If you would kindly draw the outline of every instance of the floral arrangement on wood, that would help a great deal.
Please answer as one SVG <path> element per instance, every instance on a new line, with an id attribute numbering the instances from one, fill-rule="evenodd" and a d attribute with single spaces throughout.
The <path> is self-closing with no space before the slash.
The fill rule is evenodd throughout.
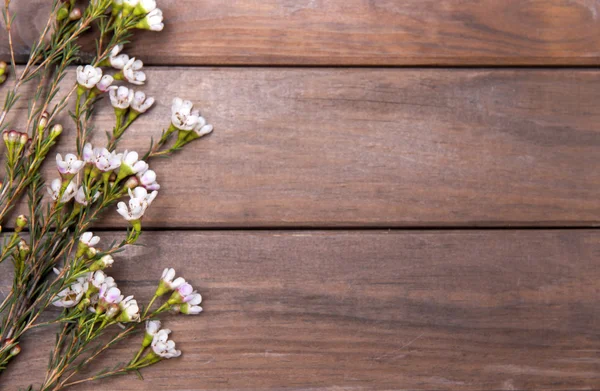
<path id="1" fill-rule="evenodd" d="M 163 29 L 163 15 L 154 0 L 92 0 L 84 7 L 71 0 L 64 1 L 54 0 L 48 20 L 39 38 L 33 45 L 27 63 L 17 67 L 11 32 L 15 20 L 11 10 L 11 0 L 5 0 L 4 17 L 11 55 L 10 64 L 0 64 L 0 78 L 8 90 L 0 117 L 0 127 L 6 147 L 5 175 L 0 194 L 0 223 L 4 221 L 20 199 L 27 198 L 27 213 L 16 218 L 13 232 L 5 232 L 0 262 L 12 261 L 13 281 L 10 291 L 0 298 L 0 375 L 21 352 L 20 340 L 32 329 L 52 325 L 58 330 L 43 383 L 28 390 L 60 390 L 73 385 L 132 372 L 139 374 L 141 369 L 181 355 L 170 335 L 170 330 L 162 327 L 160 317 L 167 313 L 200 314 L 202 298 L 184 278 L 176 276 L 176 271 L 168 267 L 157 279 L 157 289 L 151 301 L 145 307 L 132 296 L 126 296 L 106 272 L 118 258 L 118 253 L 127 246 L 134 245 L 142 233 L 142 219 L 159 193 L 157 175 L 147 164 L 157 157 L 168 156 L 213 131 L 191 102 L 177 98 L 173 99 L 171 123 L 142 155 L 134 151 L 118 151 L 119 142 L 140 116 L 152 108 L 155 99 L 131 88 L 143 85 L 147 78 L 142 61 L 122 53 L 134 32 L 141 29 L 159 31 Z M 46 184 L 39 170 L 63 132 L 63 125 L 57 122 L 64 111 L 69 111 L 76 140 L 71 153 L 56 156 L 57 178 Z M 120 214 L 130 225 L 122 241 L 99 247 L 101 238 L 90 232 L 91 225 L 105 212 Z M 97 369 L 93 365 L 98 357 L 136 332 L 144 331 L 140 349 L 130 359 L 111 368 Z M 107 101 L 114 107 L 115 123 L 103 147 L 89 143 L 94 126 L 93 113 L 96 106 Z M 96 52 L 90 64 L 73 67 L 80 55 L 79 38 L 95 30 Z M 19 124 L 8 124 L 7 116 L 19 99 L 28 101 L 27 119 Z M 64 78 L 70 72 L 76 72 L 76 84 L 67 86 Z M 25 84 L 34 86 L 32 96 L 19 96 Z M 51 198 L 43 199 L 47 188 Z"/>

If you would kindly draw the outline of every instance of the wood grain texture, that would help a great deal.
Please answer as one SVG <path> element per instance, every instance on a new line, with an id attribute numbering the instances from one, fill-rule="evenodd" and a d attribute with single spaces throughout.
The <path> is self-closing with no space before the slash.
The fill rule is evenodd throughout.
<path id="1" fill-rule="evenodd" d="M 600 64 L 600 3 L 594 0 L 284 0 L 241 0 L 233 1 L 211 0 L 161 0 L 158 5 L 164 10 L 167 26 L 161 34 L 146 33 L 135 41 L 134 53 L 148 63 L 173 65 L 268 64 L 311 65 L 594 65 Z M 15 3 L 15 10 L 20 12 L 15 38 L 20 60 L 25 60 L 31 43 L 45 21 L 50 2 L 39 0 Z M 6 40 L 4 34 L 0 38 L 0 57 L 8 57 Z"/>
<path id="2" fill-rule="evenodd" d="M 141 242 L 146 246 L 129 249 L 118 259 L 112 271 L 126 293 L 148 300 L 164 265 L 172 266 L 202 291 L 205 313 L 194 319 L 175 317 L 165 321 L 185 355 L 179 360 L 171 360 L 145 372 L 145 383 L 132 376 L 93 384 L 73 390 L 262 390 L 303 389 L 321 390 L 420 389 L 426 390 L 599 389 L 600 310 L 597 299 L 600 288 L 600 233 L 596 231 L 516 231 L 401 232 L 397 231 L 342 232 L 166 232 L 145 234 Z M 12 390 L 40 379 L 52 338 L 51 329 L 30 335 L 16 364 L 0 380 L 3 390 Z M 136 351 L 137 338 L 115 353 L 123 360 Z M 9 286 L 7 274 L 0 273 L 0 287 L 4 292 Z M 110 242 L 114 234 L 101 234 L 104 243 Z M 115 362 L 118 358 L 108 355 L 105 362 Z"/>
<path id="3" fill-rule="evenodd" d="M 429 226 L 597 225 L 600 220 L 600 207 L 596 199 L 600 185 L 600 105 L 600 72 L 583 70 L 396 70 L 176 68 L 149 68 L 150 83 L 143 89 L 161 102 L 134 125 L 121 148 L 146 150 L 150 138 L 169 124 L 171 98 L 177 95 L 193 100 L 216 129 L 214 133 L 171 159 L 153 162 L 164 189 L 146 218 L 146 225 L 157 227 Z M 112 129 L 112 108 L 107 101 L 101 103 L 97 118 L 98 140 L 104 142 L 103 130 Z M 73 145 L 73 127 L 68 124 L 60 151 L 65 152 Z M 13 119 L 19 120 L 26 114 L 26 101 L 21 101 Z M 113 225 L 122 223 L 116 216 L 104 224 Z M 72 74 L 66 84 L 74 82 Z"/>

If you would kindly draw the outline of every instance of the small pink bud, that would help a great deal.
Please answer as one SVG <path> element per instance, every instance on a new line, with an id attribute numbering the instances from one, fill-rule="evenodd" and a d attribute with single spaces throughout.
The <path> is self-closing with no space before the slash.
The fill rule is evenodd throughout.
<path id="1" fill-rule="evenodd" d="M 49 113 L 45 111 L 44 111 L 41 116 L 40 119 L 38 126 L 38 130 L 41 131 L 45 130 L 48 125 L 49 119 Z"/>
<path id="2" fill-rule="evenodd" d="M 15 231 L 20 232 L 27 226 L 28 221 L 27 217 L 23 215 L 19 215 L 16 219 L 16 227 Z"/>
<path id="3" fill-rule="evenodd" d="M 21 349 L 19 345 L 15 345 L 10 351 L 10 355 L 13 356 L 15 356 L 19 354 L 21 351 Z"/>
<path id="4" fill-rule="evenodd" d="M 125 187 L 129 189 L 133 189 L 139 186 L 139 179 L 135 176 L 131 176 L 125 183 Z"/>
<path id="5" fill-rule="evenodd" d="M 72 21 L 78 20 L 82 17 L 82 13 L 80 9 L 78 8 L 74 8 L 69 14 L 69 19 Z"/>
<path id="6" fill-rule="evenodd" d="M 25 145 L 29 140 L 28 134 L 24 133 L 19 133 L 19 142 L 21 145 Z"/>
<path id="7" fill-rule="evenodd" d="M 62 125 L 58 124 L 57 124 L 53 126 L 51 130 L 50 135 L 52 138 L 56 138 L 57 137 L 62 133 L 63 129 Z"/>
<path id="8" fill-rule="evenodd" d="M 8 133 L 8 143 L 13 144 L 19 139 L 19 132 L 18 132 L 14 130 L 10 130 Z"/>

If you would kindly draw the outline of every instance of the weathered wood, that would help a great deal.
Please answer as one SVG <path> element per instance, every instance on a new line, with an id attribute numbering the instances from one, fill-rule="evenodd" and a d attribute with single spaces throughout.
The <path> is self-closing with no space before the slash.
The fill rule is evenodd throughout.
<path id="1" fill-rule="evenodd" d="M 359 65 L 596 65 L 600 64 L 600 25 L 598 17 L 600 5 L 594 0 L 467 0 L 379 0 L 375 1 L 353 0 L 241 0 L 233 1 L 211 0 L 163 0 L 158 3 L 166 16 L 166 29 L 160 34 L 145 33 L 136 43 L 132 53 L 153 64 L 217 65 L 222 64 Z M 44 24 L 51 1 L 30 0 L 26 2 L 14 2 L 13 8 L 19 12 L 14 37 L 20 60 L 25 59 L 31 43 Z M 6 35 L 0 35 L 0 57 L 7 57 Z"/>
<path id="2" fill-rule="evenodd" d="M 134 125 L 121 148 L 147 149 L 151 135 L 157 136 L 170 120 L 170 99 L 177 95 L 193 100 L 216 129 L 215 134 L 190 146 L 171 160 L 154 161 L 163 189 L 145 222 L 154 227 L 349 226 L 596 225 L 600 220 L 600 207 L 596 199 L 600 185 L 600 105 L 600 72 L 583 70 L 383 70 L 180 68 L 150 68 L 147 91 L 161 102 Z M 101 102 L 98 117 L 98 140 L 104 141 L 103 131 L 112 128 L 113 116 L 109 101 Z M 68 124 L 64 134 L 72 134 L 59 150 L 73 150 L 73 129 Z M 27 110 L 23 100 L 15 114 L 22 120 Z M 115 213 L 108 225 L 122 223 Z"/>
<path id="3" fill-rule="evenodd" d="M 131 248 L 118 258 L 112 273 L 122 282 L 122 289 L 147 301 L 164 266 L 173 266 L 203 293 L 205 313 L 198 318 L 169 318 L 165 323 L 184 352 L 182 359 L 169 361 L 144 372 L 145 383 L 132 377 L 104 381 L 74 390 L 145 390 L 284 389 L 449 389 L 460 390 L 539 389 L 597 389 L 600 385 L 599 359 L 600 339 L 600 310 L 597 299 L 600 288 L 600 233 L 596 231 L 514 231 L 401 232 L 397 231 L 345 232 L 165 232 L 144 234 L 142 242 L 146 247 Z M 52 333 L 46 330 L 30 336 L 17 363 L 0 380 L 2 390 L 12 390 L 41 378 Z M 136 351 L 137 338 L 105 362 L 124 361 Z M 0 272 L 0 288 L 5 292 L 9 285 L 7 276 Z M 103 243 L 110 242 L 114 234 L 101 234 Z"/>

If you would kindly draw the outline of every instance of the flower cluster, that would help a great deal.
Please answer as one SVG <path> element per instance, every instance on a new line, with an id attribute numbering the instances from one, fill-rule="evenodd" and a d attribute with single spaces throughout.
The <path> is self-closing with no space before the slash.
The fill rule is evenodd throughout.
<path id="1" fill-rule="evenodd" d="M 107 92 L 116 115 L 116 123 L 113 133 L 114 139 L 119 139 L 125 130 L 142 114 L 147 112 L 155 103 L 155 98 L 146 96 L 143 91 L 135 91 L 125 85 L 115 85 L 115 82 L 123 81 L 136 86 L 141 86 L 148 80 L 143 68 L 144 64 L 140 59 L 130 58 L 127 54 L 121 53 L 124 45 L 116 45 L 111 50 L 107 59 L 96 66 L 91 65 L 79 66 L 77 70 L 78 94 L 78 102 L 85 96 L 84 106 L 96 97 Z M 118 72 L 111 75 L 104 74 L 102 66 L 111 67 Z"/>
<path id="2" fill-rule="evenodd" d="M 163 272 L 155 295 L 143 314 L 137 301 L 133 296 L 124 296 L 113 278 L 107 275 L 102 269 L 111 266 L 114 260 L 109 255 L 105 255 L 82 273 L 68 286 L 57 293 L 52 303 L 54 306 L 67 309 L 73 309 L 83 314 L 90 313 L 94 314 L 94 322 L 101 322 L 104 326 L 116 323 L 124 323 L 139 322 L 146 319 L 146 329 L 141 348 L 132 363 L 145 366 L 161 360 L 181 356 L 181 351 L 176 349 L 175 342 L 169 339 L 170 329 L 161 329 L 161 321 L 148 319 L 163 312 L 168 311 L 190 315 L 202 313 L 202 309 L 199 305 L 202 301 L 202 296 L 182 277 L 175 278 L 176 272 L 171 268 L 166 268 Z M 80 238 L 78 248 L 78 254 L 95 254 L 99 252 L 94 248 L 100 241 L 99 237 L 90 232 L 86 232 Z M 171 292 L 169 299 L 159 308 L 150 315 L 147 314 L 156 298 L 163 296 Z M 141 354 L 150 346 L 151 352 L 140 359 Z M 55 268 L 55 273 L 61 275 L 60 271 Z M 104 259 L 110 257 L 109 261 Z"/>
<path id="3" fill-rule="evenodd" d="M 181 356 L 181 351 L 176 349 L 176 346 L 174 341 L 168 339 L 171 332 L 169 329 L 161 329 L 161 322 L 158 320 L 150 320 L 146 322 L 146 331 L 142 346 L 145 347 L 151 346 L 152 350 L 150 354 L 150 359 L 154 358 L 154 356 L 161 358 L 173 358 Z"/>
<path id="4" fill-rule="evenodd" d="M 8 163 L 12 166 L 21 155 L 25 147 L 29 143 L 30 139 L 27 133 L 21 132 L 14 130 L 5 130 L 2 134 L 7 150 Z"/>
<path id="5" fill-rule="evenodd" d="M 141 18 L 138 22 L 135 27 L 141 29 L 156 31 L 162 31 L 164 27 L 163 20 L 163 12 L 158 8 L 155 0 L 113 0 L 112 3 L 113 11 L 113 15 L 121 18 L 125 17 L 136 16 Z"/>
<path id="6" fill-rule="evenodd" d="M 183 145 L 211 133 L 213 130 L 213 126 L 207 123 L 206 119 L 202 116 L 198 110 L 194 110 L 192 101 L 184 100 L 180 98 L 174 98 L 172 105 L 172 110 L 170 132 L 178 131 L 178 144 Z"/>
<path id="7" fill-rule="evenodd" d="M 123 294 L 123 287 L 106 273 L 115 262 L 113 256 L 137 241 L 141 234 L 141 220 L 161 189 L 156 173 L 147 163 L 156 157 L 169 156 L 191 141 L 211 133 L 213 129 L 189 101 L 177 98 L 173 101 L 172 114 L 160 136 L 149 138 L 150 145 L 146 153 L 120 149 L 119 143 L 126 130 L 155 104 L 155 99 L 139 89 L 149 80 L 142 61 L 125 53 L 123 45 L 130 42 L 135 28 L 160 31 L 164 28 L 162 12 L 154 0 L 91 0 L 87 2 L 60 0 L 54 2 L 44 31 L 32 46 L 30 57 L 5 99 L 4 115 L 11 111 L 22 92 L 17 89 L 32 80 L 44 80 L 43 88 L 31 88 L 32 95 L 27 98 L 30 107 L 23 127 L 3 132 L 6 149 L 6 180 L 0 184 L 4 204 L 0 211 L 0 224 L 24 193 L 28 199 L 27 214 L 16 217 L 14 230 L 4 241 L 0 262 L 12 260 L 11 289 L 0 308 L 0 374 L 21 350 L 20 340 L 33 327 L 50 324 L 62 324 L 51 352 L 45 379 L 40 389 L 61 390 L 72 385 L 137 371 L 162 360 L 180 356 L 181 352 L 170 338 L 171 332 L 157 318 L 167 312 L 190 315 L 201 314 L 202 296 L 171 268 L 164 269 L 153 298 L 145 309 L 134 296 Z M 142 327 L 146 321 L 146 334 L 141 348 L 133 360 L 120 363 L 113 368 L 81 377 L 99 353 L 112 347 Z M 66 153 L 54 153 L 58 175 L 46 185 L 53 202 L 42 206 L 41 197 L 45 182 L 41 168 L 63 130 L 62 124 L 52 123 L 67 110 L 74 99 L 74 109 L 71 113 L 75 146 Z M 123 240 L 104 246 L 100 237 L 86 230 L 108 210 L 117 211 L 131 226 Z M 56 99 L 73 62 L 82 57 L 77 41 L 86 30 L 96 35 L 94 61 L 76 67 L 76 83 L 62 99 Z M 96 126 L 94 113 L 99 103 L 107 101 L 114 107 L 115 123 L 106 133 L 108 139 L 105 144 L 91 143 Z M 0 62 L 0 84 L 6 80 L 7 63 Z M 50 307 L 60 308 L 50 319 L 42 314 Z M 1 129 L 9 129 L 2 114 L 0 121 Z M 5 17 L 8 21 L 14 19 L 8 6 Z M 162 303 L 152 308 L 157 299 Z M 11 58 L 16 58 L 11 47 Z"/>
<path id="8" fill-rule="evenodd" d="M 100 237 L 94 236 L 92 232 L 86 232 L 80 236 L 78 244 L 76 258 L 86 258 L 86 267 L 81 275 L 69 286 L 62 290 L 57 294 L 53 304 L 58 307 L 69 308 L 77 307 L 81 311 L 88 310 L 98 315 L 103 315 L 105 319 L 123 323 L 140 321 L 140 310 L 136 300 L 131 296 L 124 297 L 113 278 L 106 275 L 103 270 L 113 265 L 115 259 L 109 254 L 103 254 L 94 247 L 100 242 Z M 59 270 L 54 271 L 60 275 Z"/>
<path id="9" fill-rule="evenodd" d="M 201 313 L 203 308 L 198 305 L 202 303 L 202 296 L 182 277 L 176 277 L 176 271 L 172 268 L 166 268 L 163 272 L 155 294 L 142 317 L 144 318 L 156 299 L 170 293 L 169 299 L 154 313 L 159 313 L 167 310 L 188 315 L 193 315 Z M 133 362 L 139 365 L 148 365 L 166 359 L 177 357 L 181 355 L 181 351 L 176 349 L 175 341 L 169 340 L 170 329 L 161 329 L 161 322 L 158 320 L 147 320 L 146 322 L 146 332 L 140 349 Z M 140 359 L 141 354 L 150 346 L 151 350 L 147 355 Z"/>
<path id="10" fill-rule="evenodd" d="M 86 143 L 83 149 L 82 158 L 70 153 L 63 156 L 57 153 L 56 160 L 60 177 L 53 180 L 49 186 L 48 191 L 53 200 L 63 204 L 69 202 L 74 198 L 78 208 L 92 204 L 97 201 L 103 191 L 110 191 L 118 196 L 122 191 L 126 191 L 130 197 L 128 205 L 124 202 L 118 202 L 117 211 L 139 231 L 140 230 L 139 221 L 158 194 L 160 187 L 157 181 L 157 175 L 146 162 L 140 159 L 138 153 L 134 151 L 126 151 L 122 153 L 110 152 L 105 148 L 94 148 L 90 143 Z M 83 176 L 80 184 L 77 183 L 76 176 L 83 171 Z"/>
<path id="11" fill-rule="evenodd" d="M 87 91 L 94 97 L 105 92 L 109 92 L 110 99 L 112 104 L 115 109 L 122 110 L 126 110 L 130 108 L 138 115 L 146 112 L 154 103 L 154 98 L 147 98 L 143 92 L 136 92 L 124 86 L 119 86 L 113 85 L 115 81 L 125 81 L 138 86 L 143 85 L 148 78 L 143 70 L 143 62 L 135 58 L 131 58 L 126 54 L 120 54 L 124 45 L 118 45 L 113 48 L 107 61 L 100 65 L 109 65 L 119 71 L 113 75 L 104 74 L 101 67 L 95 67 L 91 65 L 81 66 L 77 67 L 77 80 L 79 87 L 79 94 L 81 95 Z"/>
<path id="12" fill-rule="evenodd" d="M 76 307 L 80 311 L 86 310 L 104 318 L 108 321 L 125 323 L 134 322 L 139 322 L 140 318 L 140 309 L 136 300 L 133 296 L 124 297 L 113 278 L 108 276 L 101 270 L 91 271 L 77 278 L 75 282 L 58 293 L 55 300 L 52 304 L 57 307 L 68 308 Z M 55 273 L 61 273 L 57 269 Z"/>
<path id="13" fill-rule="evenodd" d="M 189 315 L 193 315 L 201 313 L 203 309 L 199 305 L 202 301 L 202 296 L 182 277 L 175 278 L 176 273 L 173 268 L 165 268 L 163 272 L 157 289 L 154 297 L 157 298 L 169 293 L 172 292 L 166 304 L 178 312 Z"/>

